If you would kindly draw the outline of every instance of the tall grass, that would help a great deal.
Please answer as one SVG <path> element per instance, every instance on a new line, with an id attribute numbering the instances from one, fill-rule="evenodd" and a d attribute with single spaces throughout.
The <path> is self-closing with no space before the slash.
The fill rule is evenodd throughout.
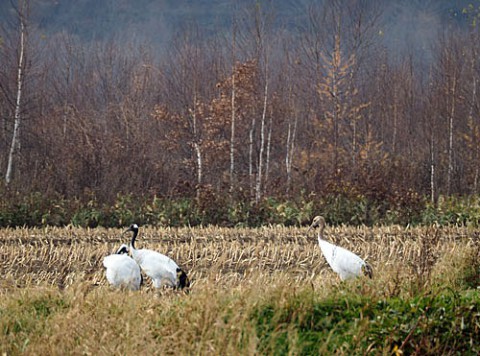
<path id="1" fill-rule="evenodd" d="M 117 229 L 50 228 L 46 229 L 9 229 L 0 231 L 1 282 L 0 297 L 0 352 L 10 354 L 277 354 L 389 354 L 402 351 L 406 354 L 477 354 L 480 350 L 480 290 L 478 232 L 469 228 L 407 229 L 393 226 L 369 228 L 340 227 L 327 229 L 326 233 L 332 241 L 367 257 L 375 272 L 373 281 L 362 278 L 341 283 L 326 264 L 313 235 L 306 237 L 304 229 L 278 227 L 254 229 L 200 228 L 163 229 L 143 228 L 137 245 L 161 251 L 171 256 L 187 269 L 194 283 L 189 294 L 167 290 L 155 291 L 147 284 L 138 292 L 114 290 L 107 285 L 101 263 L 102 257 L 112 252 L 123 241 Z"/>

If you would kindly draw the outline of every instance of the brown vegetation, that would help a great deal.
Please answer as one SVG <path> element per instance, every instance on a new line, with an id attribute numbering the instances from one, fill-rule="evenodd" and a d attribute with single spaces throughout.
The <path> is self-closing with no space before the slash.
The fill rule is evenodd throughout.
<path id="1" fill-rule="evenodd" d="M 111 354 L 155 353 L 168 354 L 242 353 L 248 354 L 282 350 L 283 335 L 288 335 L 288 350 L 315 350 L 319 353 L 347 354 L 360 349 L 389 354 L 395 349 L 434 351 L 478 349 L 478 308 L 475 288 L 478 284 L 478 231 L 464 228 L 444 228 L 433 231 L 421 228 L 407 229 L 394 226 L 379 228 L 327 228 L 326 233 L 329 239 L 367 258 L 375 272 L 375 279 L 359 279 L 341 283 L 327 265 L 313 236 L 305 236 L 306 229 L 275 227 L 255 229 L 196 228 L 169 229 L 143 228 L 138 241 L 139 246 L 158 250 L 172 257 L 188 270 L 193 282 L 189 295 L 170 290 L 156 291 L 146 285 L 137 292 L 115 290 L 108 285 L 101 262 L 103 257 L 113 252 L 122 241 L 119 230 L 63 228 L 33 229 L 5 229 L 0 231 L 1 315 L 0 351 L 8 353 L 45 354 L 82 353 Z M 313 344 L 295 338 L 310 331 L 318 333 L 321 341 Z M 438 324 L 452 335 L 453 331 L 465 338 L 456 340 L 432 329 Z M 438 298 L 444 306 L 426 314 L 437 293 L 447 293 Z M 271 335 L 258 313 L 272 313 Z M 466 306 L 456 301 L 452 307 L 449 298 L 460 289 Z M 334 314 L 339 308 L 347 313 L 337 321 L 330 318 L 329 307 Z M 341 331 L 346 323 L 353 323 L 352 335 Z M 403 313 L 396 312 L 403 297 L 407 310 Z M 379 306 L 378 317 L 367 310 L 373 306 Z M 438 344 L 438 337 L 443 337 L 449 344 Z M 390 322 L 389 318 L 398 318 L 403 323 Z M 380 307 L 386 303 L 392 303 L 391 309 Z M 448 318 L 442 322 L 437 315 Z"/>
<path id="2" fill-rule="evenodd" d="M 263 275 L 266 279 L 279 273 L 287 275 L 301 283 L 313 283 L 318 286 L 326 281 L 335 280 L 335 275 L 328 267 L 317 244 L 315 235 L 305 236 L 306 229 L 278 227 L 255 229 L 212 228 L 172 229 L 145 228 L 141 231 L 138 242 L 139 247 L 154 249 L 170 256 L 186 269 L 193 282 L 193 291 L 214 286 L 227 289 L 250 282 L 251 276 Z M 109 229 L 48 228 L 44 229 L 1 229 L 1 268 L 5 287 L 14 288 L 36 285 L 53 285 L 62 289 L 84 282 L 92 286 L 107 286 L 102 265 L 102 257 L 114 252 L 120 244 L 128 242 L 126 237 L 121 238 L 121 230 Z M 326 237 L 334 243 L 349 249 L 367 259 L 374 269 L 376 278 L 382 279 L 382 275 L 395 271 L 403 276 L 423 276 L 426 282 L 438 259 L 468 246 L 473 248 L 478 241 L 478 232 L 463 228 L 444 228 L 434 231 L 422 228 L 407 229 L 394 226 L 381 228 L 349 228 L 345 227 L 327 228 Z"/>
<path id="3" fill-rule="evenodd" d="M 12 191 L 27 192 L 36 191 L 109 203 L 120 193 L 167 196 L 178 195 L 194 197 L 203 186 L 220 193 L 257 201 L 261 196 L 294 196 L 302 192 L 328 193 L 340 188 L 381 200 L 388 191 L 394 201 L 409 192 L 431 197 L 434 202 L 439 195 L 478 193 L 478 170 L 479 92 L 476 88 L 480 68 L 476 60 L 480 41 L 477 25 L 468 29 L 451 27 L 435 41 L 429 62 L 420 61 L 414 52 L 394 60 L 381 46 L 378 10 L 351 2 L 327 1 L 324 6 L 312 6 L 306 10 L 306 23 L 299 24 L 297 36 L 279 30 L 271 9 L 264 7 L 239 9 L 233 21 L 231 35 L 226 38 L 209 36 L 194 26 L 187 28 L 170 41 L 168 55 L 159 59 L 149 46 L 115 42 L 86 43 L 63 33 L 45 39 L 29 19 L 27 11 L 17 13 L 17 22 L 2 28 L 0 35 L 0 101 L 2 128 L 0 135 L 0 167 L 7 167 L 9 147 L 16 147 L 7 177 Z M 22 63 L 18 57 L 20 45 L 28 60 Z M 18 85 L 22 84 L 22 100 L 17 103 Z M 17 75 L 19 62 L 23 68 L 21 84 Z M 22 31 L 28 31 L 28 37 L 19 41 Z M 15 126 L 19 123 L 18 135 L 12 136 Z"/>

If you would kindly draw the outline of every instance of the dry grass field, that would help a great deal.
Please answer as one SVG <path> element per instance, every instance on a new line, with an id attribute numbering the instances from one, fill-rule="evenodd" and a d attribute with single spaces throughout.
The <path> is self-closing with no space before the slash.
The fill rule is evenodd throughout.
<path id="1" fill-rule="evenodd" d="M 4 354 L 243 354 L 287 353 L 292 354 L 349 354 L 357 349 L 361 353 L 389 354 L 406 350 L 439 351 L 445 341 L 417 337 L 417 329 L 431 326 L 433 318 L 428 317 L 434 301 L 430 298 L 425 308 L 408 312 L 415 313 L 403 328 L 391 330 L 387 324 L 375 339 L 367 334 L 378 315 L 368 315 L 368 305 L 396 300 L 418 300 L 428 295 L 439 295 L 448 289 L 456 297 L 468 296 L 468 309 L 473 313 L 461 318 L 456 310 L 449 325 L 472 328 L 465 336 L 473 354 L 479 350 L 476 336 L 480 335 L 479 281 L 478 270 L 480 231 L 466 228 L 408 228 L 392 227 L 328 227 L 325 234 L 329 240 L 353 251 L 368 260 L 374 271 L 374 278 L 340 282 L 325 262 L 312 231 L 307 237 L 305 228 L 274 227 L 254 229 L 233 229 L 212 227 L 172 229 L 141 227 L 136 247 L 153 249 L 168 255 L 186 270 L 192 282 L 190 293 L 152 289 L 148 282 L 137 292 L 115 290 L 108 286 L 102 264 L 103 257 L 114 252 L 120 244 L 128 242 L 130 235 L 121 235 L 122 230 L 114 229 L 45 228 L 41 229 L 5 229 L 0 231 L 0 351 Z M 345 314 L 340 322 L 331 319 L 333 311 L 319 312 L 324 302 L 335 307 L 345 302 L 352 314 Z M 355 323 L 348 331 L 344 323 Z M 351 300 L 355 302 L 359 308 L 350 307 Z M 453 346 L 442 350 L 456 350 L 453 340 Z"/>

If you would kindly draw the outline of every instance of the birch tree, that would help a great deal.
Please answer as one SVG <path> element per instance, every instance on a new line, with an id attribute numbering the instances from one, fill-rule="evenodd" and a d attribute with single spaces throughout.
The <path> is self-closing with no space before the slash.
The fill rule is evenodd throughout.
<path id="1" fill-rule="evenodd" d="M 441 49 L 441 54 L 438 71 L 438 74 L 443 82 L 443 94 L 445 99 L 445 103 L 443 116 L 446 120 L 447 125 L 447 145 L 446 149 L 447 153 L 446 194 L 449 195 L 452 193 L 453 177 L 454 173 L 455 143 L 457 127 L 457 112 L 460 108 L 460 102 L 461 98 L 459 95 L 460 78 L 462 69 L 462 64 L 460 58 L 461 54 L 461 50 L 458 46 L 457 39 L 453 34 L 451 37 L 444 39 Z"/>
<path id="2" fill-rule="evenodd" d="M 20 127 L 22 120 L 22 96 L 24 88 L 24 82 L 26 63 L 25 59 L 28 34 L 27 33 L 27 28 L 28 8 L 29 4 L 28 0 L 20 0 L 17 12 L 19 25 L 18 56 L 16 82 L 16 94 L 15 99 L 13 132 L 9 151 L 8 155 L 7 166 L 5 177 L 5 184 L 8 185 L 12 182 L 14 165 L 20 146 Z"/>
<path id="3" fill-rule="evenodd" d="M 269 164 L 269 159 L 270 147 L 266 146 L 271 142 L 271 119 L 267 124 L 267 119 L 270 90 L 270 54 L 272 43 L 271 32 L 270 34 L 273 18 L 272 9 L 263 9 L 258 2 L 254 9 L 254 23 L 252 29 L 252 35 L 254 42 L 254 51 L 256 62 L 259 67 L 259 72 L 262 81 L 260 81 L 262 88 L 259 92 L 262 93 L 261 100 L 261 109 L 259 133 L 259 150 L 257 158 L 257 170 L 255 180 L 255 201 L 258 202 L 263 194 L 264 185 L 268 176 L 266 169 Z M 252 119 L 250 150 L 254 149 L 252 136 L 255 126 L 255 118 Z M 266 128 L 269 122 L 270 127 Z"/>
<path id="4" fill-rule="evenodd" d="M 229 168 L 230 176 L 230 193 L 232 193 L 234 187 L 235 181 L 235 141 L 236 135 L 235 131 L 236 127 L 236 84 L 235 80 L 236 76 L 235 72 L 236 54 L 236 21 L 234 20 L 232 31 L 232 64 L 231 87 L 231 116 L 230 139 L 230 170 Z"/>
<path id="5" fill-rule="evenodd" d="M 205 35 L 198 27 L 192 27 L 180 35 L 172 45 L 171 52 L 171 59 L 167 62 L 165 78 L 167 86 L 168 105 L 180 114 L 176 132 L 171 132 L 170 136 L 182 132 L 178 141 L 174 143 L 177 147 L 186 146 L 191 156 L 187 160 L 189 168 L 193 165 L 196 186 L 199 187 L 206 183 L 206 174 L 208 169 L 215 171 L 217 167 L 210 166 L 205 153 L 212 145 L 206 132 L 209 119 L 209 101 L 214 97 L 215 83 L 217 79 L 213 70 L 219 64 L 215 62 L 223 58 L 216 58 L 219 52 L 213 39 L 208 44 L 204 39 Z M 159 113 L 164 112 L 162 108 Z"/>
<path id="6" fill-rule="evenodd" d="M 454 145 L 453 147 L 454 139 L 454 126 L 456 110 L 457 81 L 458 81 L 456 68 L 455 68 L 450 79 L 451 79 L 446 89 L 447 91 L 447 97 L 449 102 L 448 125 L 448 159 L 447 182 L 447 195 L 451 194 L 452 185 L 453 165 Z"/>
<path id="7" fill-rule="evenodd" d="M 468 150 L 468 154 L 470 161 L 470 166 L 473 170 L 473 176 L 471 179 L 471 193 L 476 194 L 478 193 L 480 157 L 480 106 L 478 92 L 478 81 L 479 69 L 477 64 L 479 39 L 477 33 L 471 40 L 471 45 L 469 53 L 470 57 L 469 70 L 468 72 L 470 77 L 471 82 L 469 86 L 467 85 L 464 95 L 466 97 L 468 114 L 467 119 L 467 128 L 466 133 L 462 136 L 465 142 Z"/>
<path id="8" fill-rule="evenodd" d="M 424 114 L 425 120 L 423 123 L 423 129 L 425 132 L 425 139 L 428 143 L 428 160 L 430 171 L 429 181 L 430 185 L 429 189 L 430 201 L 433 206 L 436 202 L 438 197 L 437 190 L 437 173 L 438 139 L 438 128 L 439 124 L 438 115 L 435 109 L 436 104 L 431 95 L 429 96 L 425 95 L 425 110 Z M 432 74 L 430 70 L 429 78 L 428 82 L 433 83 Z M 430 85 L 428 89 L 432 90 L 432 85 Z"/>
<path id="9" fill-rule="evenodd" d="M 285 152 L 285 158 L 286 180 L 286 194 L 289 195 L 292 182 L 292 173 L 293 159 L 295 151 L 295 145 L 297 133 L 298 117 L 298 111 L 293 105 L 293 94 L 290 86 L 288 101 L 289 102 L 293 118 L 293 124 L 292 120 L 288 119 L 287 130 L 287 134 Z"/>

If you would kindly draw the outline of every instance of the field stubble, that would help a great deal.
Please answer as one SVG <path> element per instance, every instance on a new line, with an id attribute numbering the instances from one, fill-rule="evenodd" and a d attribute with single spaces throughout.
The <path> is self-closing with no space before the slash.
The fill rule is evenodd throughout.
<path id="1" fill-rule="evenodd" d="M 256 229 L 235 229 L 211 227 L 178 229 L 141 227 L 136 247 L 156 250 L 171 257 L 186 270 L 193 283 L 189 295 L 182 295 L 169 291 L 155 292 L 148 284 L 139 292 L 114 291 L 107 285 L 102 264 L 103 257 L 114 252 L 121 243 L 128 243 L 130 235 L 122 235 L 122 230 L 109 229 L 49 228 L 41 229 L 0 229 L 1 294 L 5 295 L 26 294 L 47 288 L 52 293 L 70 293 L 70 303 L 83 306 L 70 311 L 69 316 L 52 322 L 55 330 L 49 330 L 48 336 L 39 336 L 34 346 L 13 344 L 3 351 L 18 351 L 54 353 L 63 351 L 85 353 L 100 351 L 104 353 L 118 353 L 151 352 L 160 344 L 164 353 L 213 353 L 238 352 L 239 344 L 243 353 L 258 352 L 258 339 L 244 337 L 248 331 L 239 326 L 246 325 L 244 319 L 253 306 L 277 294 L 292 293 L 306 286 L 318 297 L 329 295 L 340 283 L 323 258 L 314 231 L 306 236 L 306 228 L 269 227 Z M 392 226 L 388 227 L 328 227 L 325 232 L 328 240 L 351 250 L 369 261 L 374 271 L 374 280 L 351 285 L 361 293 L 380 298 L 408 295 L 441 277 L 442 284 L 450 278 L 455 285 L 455 276 L 450 274 L 453 265 L 460 263 L 465 254 L 479 253 L 479 231 L 461 227 L 437 228 L 407 228 Z M 85 329 L 95 319 L 111 322 L 109 331 L 99 330 L 99 323 Z M 67 330 L 72 330 L 77 324 L 76 337 L 66 337 Z M 128 309 L 145 315 L 128 316 Z M 148 329 L 148 336 L 142 336 L 142 329 Z M 58 342 L 67 348 L 53 348 Z M 137 331 L 134 323 L 143 323 Z M 31 335 L 24 338 L 32 344 Z M 182 320 L 187 320 L 189 326 L 182 325 Z M 127 344 L 117 341 L 130 339 Z M 239 299 L 232 295 L 244 295 Z M 276 300 L 287 300 L 281 296 Z M 236 315 L 230 309 L 239 311 Z"/>
<path id="2" fill-rule="evenodd" d="M 315 233 L 306 234 L 306 229 L 278 227 L 251 229 L 234 229 L 210 227 L 202 228 L 161 229 L 145 227 L 141 230 L 138 241 L 138 248 L 147 248 L 159 251 L 169 256 L 186 269 L 194 284 L 192 290 L 210 283 L 230 289 L 248 281 L 251 275 L 270 275 L 281 272 L 290 276 L 298 282 L 321 283 L 336 277 L 328 267 L 317 244 Z M 102 262 L 103 257 L 114 252 L 123 243 L 128 243 L 130 235 L 123 235 L 120 229 L 83 229 L 69 228 L 19 229 L 0 229 L 0 258 L 4 287 L 19 287 L 35 285 L 55 285 L 63 289 L 75 283 L 86 282 L 96 285 L 106 284 Z M 330 241 L 353 251 L 368 261 L 373 266 L 375 278 L 379 278 L 389 270 L 408 275 L 429 273 L 434 266 L 437 259 L 443 256 L 454 254 L 456 250 L 475 245 L 479 240 L 478 231 L 455 227 L 438 229 L 432 228 L 416 228 L 408 229 L 392 226 L 371 228 L 361 227 L 345 227 L 327 228 L 326 235 Z"/>

